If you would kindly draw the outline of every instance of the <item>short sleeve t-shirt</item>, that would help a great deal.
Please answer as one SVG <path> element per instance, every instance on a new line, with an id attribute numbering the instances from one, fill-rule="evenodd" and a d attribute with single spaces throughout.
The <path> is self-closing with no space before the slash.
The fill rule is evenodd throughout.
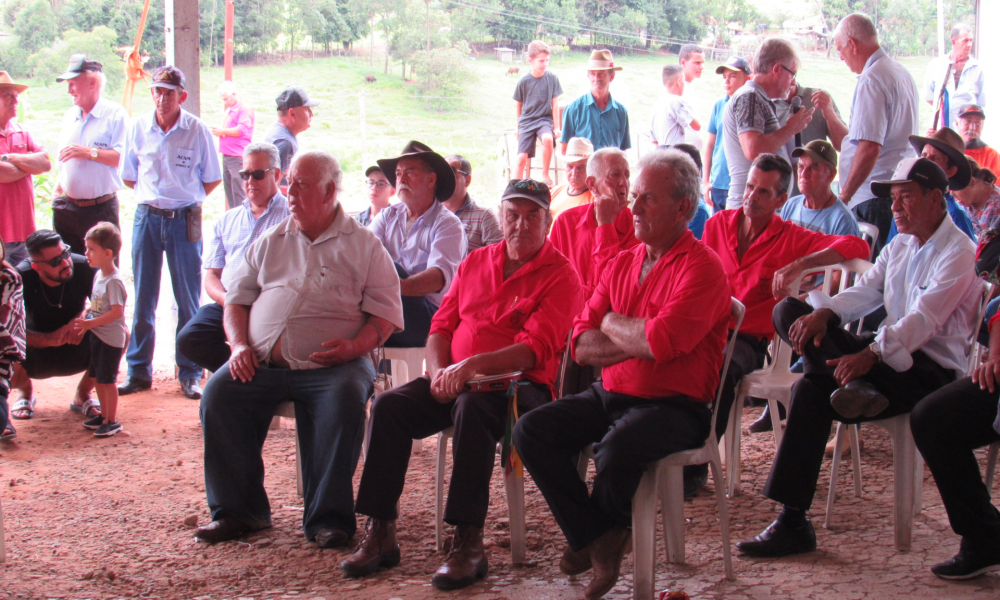
<path id="1" fill-rule="evenodd" d="M 657 104 L 654 109 L 651 125 L 651 135 L 654 142 L 663 145 L 673 145 L 685 142 L 685 130 L 691 122 L 695 120 L 691 111 L 681 96 L 666 94 Z"/>
<path id="2" fill-rule="evenodd" d="M 287 173 L 292 159 L 297 152 L 298 148 L 297 139 L 285 126 L 280 123 L 275 123 L 268 131 L 264 142 L 273 144 L 278 148 L 282 173 L 281 185 L 287 185 Z"/>
<path id="3" fill-rule="evenodd" d="M 90 267 L 83 256 L 72 254 L 73 274 L 71 279 L 66 283 L 53 287 L 43 284 L 40 277 L 27 260 L 18 265 L 17 269 L 22 278 L 24 303 L 26 315 L 26 329 L 39 333 L 50 333 L 67 324 L 82 313 L 86 300 L 90 295 L 93 287 L 95 270 Z"/>
<path id="4" fill-rule="evenodd" d="M 852 235 L 860 237 L 860 233 L 856 219 L 843 202 L 835 200 L 833 204 L 825 209 L 817 210 L 805 207 L 805 195 L 798 195 L 789 199 L 782 208 L 780 215 L 783 220 L 792 222 L 809 230 L 832 235 Z"/>
<path id="5" fill-rule="evenodd" d="M 717 137 L 713 149 L 710 176 L 710 180 L 713 188 L 728 190 L 730 186 L 730 179 L 728 165 L 726 159 L 722 134 L 722 121 L 724 110 L 729 100 L 728 95 L 715 103 L 706 132 Z"/>
<path id="6" fill-rule="evenodd" d="M 734 94 L 723 113 L 723 143 L 731 180 L 726 208 L 735 208 L 741 204 L 748 174 L 752 161 L 746 158 L 739 140 L 739 134 L 752 131 L 764 134 L 770 134 L 780 129 L 774 106 L 761 87 L 753 81 L 749 81 Z M 777 154 L 788 160 L 786 149 L 782 147 Z"/>
<path id="7" fill-rule="evenodd" d="M 522 103 L 522 109 L 518 124 L 520 130 L 531 130 L 542 124 L 553 125 L 552 100 L 563 93 L 559 80 L 551 71 L 546 71 L 541 77 L 537 78 L 530 73 L 521 78 L 516 87 L 513 97 L 515 101 Z"/>
<path id="8" fill-rule="evenodd" d="M 103 315 L 110 311 L 112 306 L 119 305 L 124 307 L 127 296 L 125 284 L 116 268 L 111 274 L 105 277 L 99 269 L 95 274 L 92 292 L 90 298 L 90 306 L 85 319 L 93 319 Z M 91 330 L 102 342 L 116 348 L 124 348 L 127 328 L 124 314 L 117 319 L 107 324 L 96 327 Z"/>

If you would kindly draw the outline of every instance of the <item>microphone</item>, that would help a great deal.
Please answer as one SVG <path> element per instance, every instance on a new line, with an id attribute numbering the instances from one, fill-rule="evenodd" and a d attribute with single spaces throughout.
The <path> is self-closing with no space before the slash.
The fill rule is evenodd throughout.
<path id="1" fill-rule="evenodd" d="M 802 101 L 801 97 L 796 95 L 792 99 L 790 103 L 791 110 L 792 114 L 794 114 L 800 111 L 802 107 Z"/>

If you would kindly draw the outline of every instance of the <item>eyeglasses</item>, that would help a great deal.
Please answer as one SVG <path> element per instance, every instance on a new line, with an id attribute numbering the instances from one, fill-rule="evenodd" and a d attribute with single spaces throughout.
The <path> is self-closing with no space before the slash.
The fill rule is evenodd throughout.
<path id="1" fill-rule="evenodd" d="M 275 168 L 270 168 L 263 170 L 255 170 L 251 171 L 247 170 L 242 170 L 238 172 L 242 180 L 247 181 L 252 176 L 254 180 L 260 181 L 264 178 L 266 173 L 270 172 L 275 170 Z"/>
<path id="2" fill-rule="evenodd" d="M 778 63 L 781 68 L 788 72 L 792 77 L 793 81 L 796 78 L 797 74 L 795 71 L 793 71 L 787 67 L 780 63 Z"/>
<path id="3" fill-rule="evenodd" d="M 462 175 L 467 176 L 470 174 L 466 171 L 464 171 L 460 169 L 456 168 L 453 167 L 453 171 L 457 174 L 461 174 Z"/>
<path id="4" fill-rule="evenodd" d="M 381 180 L 377 180 L 379 181 L 368 179 L 364 184 L 370 189 L 374 188 L 383 189 L 391 185 L 387 181 Z"/>
<path id="5" fill-rule="evenodd" d="M 54 268 L 61 266 L 62 263 L 70 258 L 71 252 L 71 248 L 67 247 L 64 247 L 63 251 L 60 255 L 48 260 L 33 260 L 30 262 L 37 264 L 45 264 Z"/>

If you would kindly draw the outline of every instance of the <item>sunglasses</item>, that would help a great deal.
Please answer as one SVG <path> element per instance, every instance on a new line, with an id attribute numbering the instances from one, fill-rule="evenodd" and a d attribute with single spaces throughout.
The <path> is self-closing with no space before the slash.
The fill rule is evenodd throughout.
<path id="1" fill-rule="evenodd" d="M 264 170 L 255 170 L 251 171 L 247 170 L 243 170 L 239 171 L 239 175 L 243 181 L 248 181 L 252 175 L 253 179 L 259 181 L 264 179 L 266 173 L 275 170 L 275 168 L 269 168 Z"/>
<path id="2" fill-rule="evenodd" d="M 44 264 L 54 268 L 61 266 L 62 263 L 70 258 L 71 252 L 71 248 L 65 247 L 61 254 L 49 260 L 32 260 L 31 263 Z"/>

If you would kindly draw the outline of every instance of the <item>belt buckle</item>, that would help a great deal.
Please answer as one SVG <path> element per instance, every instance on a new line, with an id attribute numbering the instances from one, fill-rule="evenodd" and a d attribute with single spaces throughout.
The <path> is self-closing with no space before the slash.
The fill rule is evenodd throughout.
<path id="1" fill-rule="evenodd" d="M 171 219 L 176 217 L 177 211 L 173 210 L 166 210 L 160 209 L 163 210 L 163 216 L 167 218 L 171 218 Z"/>

